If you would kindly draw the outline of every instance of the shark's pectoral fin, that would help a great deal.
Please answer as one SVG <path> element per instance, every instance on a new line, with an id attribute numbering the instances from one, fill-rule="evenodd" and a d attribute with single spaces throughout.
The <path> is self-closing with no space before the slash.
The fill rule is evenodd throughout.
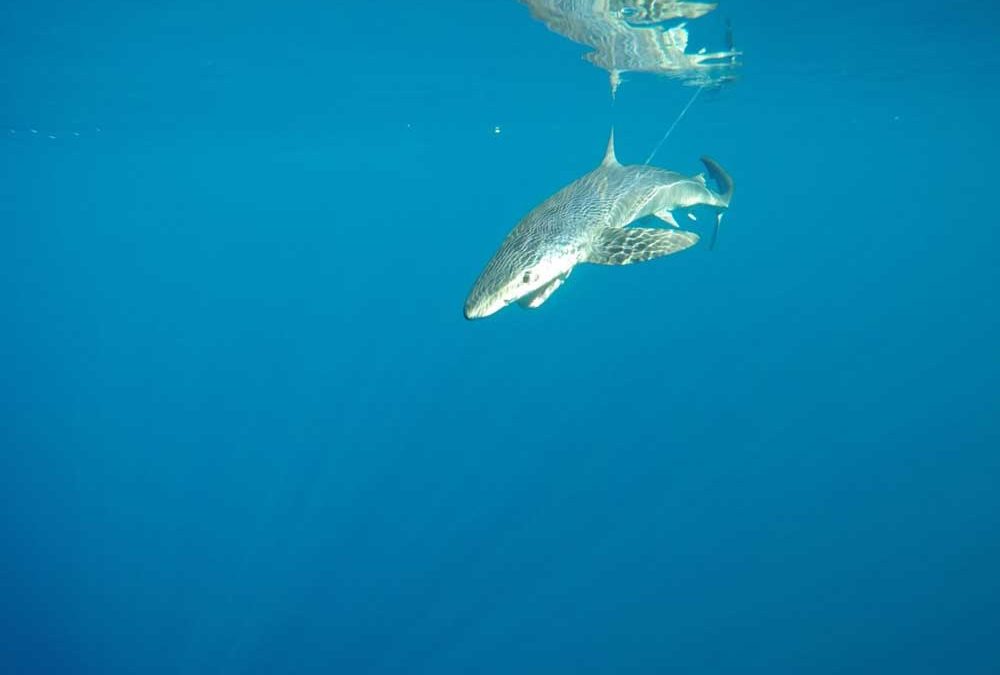
<path id="1" fill-rule="evenodd" d="M 644 261 L 678 252 L 695 244 L 699 239 L 697 234 L 681 230 L 668 230 L 652 228 L 631 228 L 616 228 L 604 230 L 595 240 L 587 257 L 588 262 L 610 265 L 623 265 Z"/>
<path id="2" fill-rule="evenodd" d="M 535 309 L 541 306 L 564 282 L 569 275 L 569 271 L 565 274 L 557 277 L 537 290 L 521 298 L 518 303 L 522 308 L 531 309 Z"/>

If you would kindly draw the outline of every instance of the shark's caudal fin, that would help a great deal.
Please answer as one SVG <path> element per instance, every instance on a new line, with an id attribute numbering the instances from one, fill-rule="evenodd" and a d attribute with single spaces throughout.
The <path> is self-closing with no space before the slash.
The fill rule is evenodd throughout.
<path id="1" fill-rule="evenodd" d="M 716 162 L 707 156 L 703 156 L 701 159 L 709 174 L 717 185 L 720 192 L 721 208 L 727 208 L 732 198 L 734 190 L 734 184 L 732 179 L 726 171 Z M 716 222 L 709 245 L 710 250 L 714 249 L 717 241 L 723 215 L 725 211 L 719 210 L 716 216 Z"/>
<path id="2" fill-rule="evenodd" d="M 712 236 L 709 245 L 709 250 L 714 250 L 718 237 L 719 232 L 721 225 L 721 221 L 724 214 L 724 211 L 719 211 L 716 215 L 716 221 L 715 226 L 713 229 Z"/>
<path id="3" fill-rule="evenodd" d="M 732 179 L 729 175 L 719 164 L 709 157 L 703 156 L 701 159 L 713 181 L 717 184 L 722 203 L 720 207 L 727 208 L 732 198 L 734 190 L 734 184 Z"/>

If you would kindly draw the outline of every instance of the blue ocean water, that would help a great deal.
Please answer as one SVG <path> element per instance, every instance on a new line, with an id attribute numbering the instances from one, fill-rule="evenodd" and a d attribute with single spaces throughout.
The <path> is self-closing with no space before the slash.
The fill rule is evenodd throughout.
<path id="1" fill-rule="evenodd" d="M 692 92 L 662 77 L 630 75 L 611 108 L 606 74 L 580 59 L 583 48 L 545 29 L 519 2 L 102 2 L 44 2 L 11 6 L 0 28 L 3 104 L 0 110 L 0 289 L 3 305 L 0 453 L 0 671 L 10 673 L 1000 673 L 1000 367 L 995 167 L 1000 100 L 997 7 L 987 2 L 723 2 L 707 28 L 730 18 L 745 61 L 739 82 L 699 98 L 654 163 L 690 174 L 709 153 L 733 173 L 737 192 L 717 245 L 626 268 L 585 266 L 537 312 L 510 308 L 484 321 L 466 322 L 460 310 L 472 282 L 505 234 L 533 205 L 598 164 L 612 121 L 622 162 L 642 162 Z"/>

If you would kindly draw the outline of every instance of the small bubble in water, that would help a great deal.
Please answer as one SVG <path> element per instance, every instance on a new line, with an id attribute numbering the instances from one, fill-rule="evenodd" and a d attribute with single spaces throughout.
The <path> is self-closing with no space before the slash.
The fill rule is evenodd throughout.
<path id="1" fill-rule="evenodd" d="M 495 135 L 499 135 L 501 132 L 501 127 L 498 125 L 494 127 L 493 131 Z"/>
<path id="2" fill-rule="evenodd" d="M 55 137 L 57 136 L 49 134 L 48 137 L 49 139 L 54 140 L 57 138 Z"/>
<path id="3" fill-rule="evenodd" d="M 33 134 L 38 134 L 38 130 L 36 129 L 30 129 L 30 132 Z"/>

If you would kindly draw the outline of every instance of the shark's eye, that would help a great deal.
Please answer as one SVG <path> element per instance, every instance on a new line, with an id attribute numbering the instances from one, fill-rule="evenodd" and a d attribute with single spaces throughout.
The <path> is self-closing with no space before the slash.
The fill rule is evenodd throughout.
<path id="1" fill-rule="evenodd" d="M 532 276 L 530 272 L 525 272 L 522 279 L 522 283 L 527 284 L 531 282 L 531 280 Z"/>

